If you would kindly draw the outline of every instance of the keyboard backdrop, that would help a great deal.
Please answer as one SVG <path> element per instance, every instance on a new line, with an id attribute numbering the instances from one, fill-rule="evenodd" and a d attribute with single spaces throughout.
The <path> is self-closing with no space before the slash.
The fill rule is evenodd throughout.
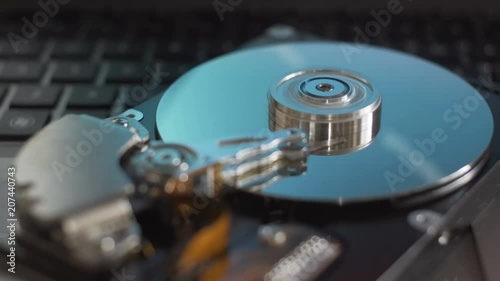
<path id="1" fill-rule="evenodd" d="M 22 37 L 22 16 L 30 17 L 34 12 L 0 16 L 0 138 L 10 140 L 24 140 L 49 122 L 69 113 L 84 113 L 100 117 L 105 117 L 116 114 L 143 101 L 150 96 L 160 93 L 173 81 L 190 68 L 208 59 L 236 49 L 243 43 L 260 34 L 273 24 L 287 24 L 328 39 L 347 41 L 353 41 L 356 37 L 355 27 L 363 28 L 373 19 L 368 11 L 354 15 L 339 13 L 306 15 L 290 14 L 265 14 L 253 15 L 237 10 L 225 14 L 225 20 L 221 22 L 215 10 L 195 14 L 171 16 L 135 15 L 78 15 L 61 13 L 39 29 L 37 34 L 15 51 L 7 35 L 12 32 Z M 500 82 L 500 21 L 483 16 L 406 15 L 393 15 L 391 22 L 380 30 L 380 34 L 370 38 L 369 43 L 403 50 L 432 60 L 458 73 L 476 85 L 480 82 L 489 90 L 498 92 L 495 82 Z"/>

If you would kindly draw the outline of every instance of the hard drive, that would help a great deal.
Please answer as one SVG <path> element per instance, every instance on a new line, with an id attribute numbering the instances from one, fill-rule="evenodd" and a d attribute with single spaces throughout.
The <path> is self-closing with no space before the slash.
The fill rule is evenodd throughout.
<path id="1" fill-rule="evenodd" d="M 498 195 L 499 153 L 497 137 L 500 107 L 500 98 L 472 87 L 460 77 L 436 64 L 402 52 L 371 46 L 355 46 L 340 42 L 311 41 L 274 44 L 240 50 L 214 59 L 194 68 L 176 81 L 162 94 L 120 115 L 103 120 L 87 116 L 69 115 L 50 125 L 29 140 L 16 158 L 17 180 L 19 187 L 19 223 L 23 265 L 56 280 L 271 280 L 494 280 L 494 270 L 487 261 L 499 253 L 477 239 L 477 230 L 499 210 L 489 203 Z"/>

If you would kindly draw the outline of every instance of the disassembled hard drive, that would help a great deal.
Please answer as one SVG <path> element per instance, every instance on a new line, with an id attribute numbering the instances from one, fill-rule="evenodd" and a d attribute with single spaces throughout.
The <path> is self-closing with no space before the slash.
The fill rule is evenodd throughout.
<path id="1" fill-rule="evenodd" d="M 499 151 L 492 149 L 495 127 L 491 108 L 500 109 L 500 98 L 485 99 L 481 93 L 453 73 L 431 62 L 393 50 L 367 46 L 357 53 L 347 52 L 345 43 L 317 41 L 279 44 L 240 50 L 209 61 L 189 71 L 168 88 L 165 93 L 117 116 L 102 120 L 84 115 L 69 115 L 47 126 L 24 145 L 15 162 L 18 171 L 20 238 L 26 251 L 26 264 L 56 280 L 119 280 L 118 273 L 123 272 L 137 280 L 267 280 L 436 280 L 455 279 L 446 272 L 437 274 L 432 264 L 416 261 L 428 251 L 433 251 L 435 265 L 448 260 L 451 246 L 467 238 L 474 220 L 483 209 L 474 207 L 498 196 L 498 188 L 484 185 L 498 175 Z M 483 183 L 469 190 L 481 178 Z M 64 266 L 47 266 L 55 262 Z M 482 172 L 491 169 L 488 177 Z"/>

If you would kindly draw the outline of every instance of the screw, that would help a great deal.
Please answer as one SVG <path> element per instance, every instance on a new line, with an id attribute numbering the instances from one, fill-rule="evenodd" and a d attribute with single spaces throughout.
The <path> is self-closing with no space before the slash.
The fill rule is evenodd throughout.
<path id="1" fill-rule="evenodd" d="M 113 123 L 120 125 L 124 127 L 128 127 L 129 123 L 127 119 L 122 117 L 117 117 L 112 120 Z"/>

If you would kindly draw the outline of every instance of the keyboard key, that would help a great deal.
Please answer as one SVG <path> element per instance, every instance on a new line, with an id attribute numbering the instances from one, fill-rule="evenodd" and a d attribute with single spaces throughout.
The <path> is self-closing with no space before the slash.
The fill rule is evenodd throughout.
<path id="1" fill-rule="evenodd" d="M 160 63 L 152 66 L 151 69 L 155 69 L 155 76 L 160 80 L 162 84 L 174 82 L 178 78 L 183 74 L 189 70 L 195 65 L 187 63 L 176 63 L 164 62 L 160 62 Z"/>
<path id="2" fill-rule="evenodd" d="M 25 110 L 11 109 L 4 114 L 0 120 L 0 136 L 7 137 L 26 138 L 32 135 L 39 130 L 46 124 L 49 117 L 49 110 Z"/>
<path id="3" fill-rule="evenodd" d="M 422 53 L 422 46 L 418 41 L 413 39 L 408 39 L 410 40 L 400 40 L 397 42 L 393 43 L 391 47 L 410 53 L 417 55 Z"/>
<path id="4" fill-rule="evenodd" d="M 95 76 L 97 68 L 95 64 L 79 62 L 58 62 L 56 65 L 56 69 L 53 77 L 53 81 L 60 82 L 88 82 L 92 81 Z"/>
<path id="5" fill-rule="evenodd" d="M 51 22 L 45 26 L 41 29 L 40 30 L 39 36 L 43 38 L 59 38 L 57 39 L 65 38 L 69 39 L 76 34 L 78 29 L 77 25 L 68 23 L 66 22 Z"/>
<path id="6" fill-rule="evenodd" d="M 19 85 L 12 101 L 11 100 L 11 105 L 15 107 L 53 107 L 56 103 L 59 96 L 61 92 L 61 88 L 58 86 L 49 86 L 45 87 L 36 85 Z"/>
<path id="7" fill-rule="evenodd" d="M 470 57 L 473 50 L 473 44 L 471 40 L 463 39 L 462 40 L 458 40 L 456 43 L 456 50 L 459 56 L 468 58 Z"/>
<path id="8" fill-rule="evenodd" d="M 111 42 L 107 44 L 103 54 L 104 58 L 121 58 L 132 59 L 141 58 L 145 50 L 146 46 L 141 44 L 135 44 L 124 42 Z"/>
<path id="9" fill-rule="evenodd" d="M 414 37 L 415 33 L 415 32 L 418 28 L 417 23 L 409 20 L 404 21 L 404 20 L 400 22 L 394 23 L 395 25 L 393 28 L 389 28 L 388 31 L 389 35 L 396 38 L 410 38 Z"/>
<path id="10" fill-rule="evenodd" d="M 482 43 L 484 44 L 479 43 L 475 45 L 475 50 L 474 54 L 476 59 L 492 59 L 499 58 L 500 56 L 500 49 L 496 44 L 489 42 L 485 43 Z"/>
<path id="11" fill-rule="evenodd" d="M 146 70 L 146 65 L 143 63 L 121 62 L 111 62 L 110 65 L 108 74 L 107 79 L 108 82 L 122 82 L 127 83 L 142 82 L 148 73 Z"/>
<path id="12" fill-rule="evenodd" d="M 39 42 L 29 42 L 25 44 L 20 42 L 18 46 L 14 46 L 8 41 L 2 41 L 0 44 L 0 57 L 6 57 L 11 58 L 13 57 L 17 59 L 21 58 L 34 58 L 38 57 L 41 53 L 43 48 L 42 44 Z"/>
<path id="13" fill-rule="evenodd" d="M 150 39 L 165 38 L 165 36 L 173 35 L 169 32 L 168 22 L 166 25 L 163 20 L 162 23 L 152 23 L 140 24 L 137 28 L 137 37 L 139 38 L 146 39 Z"/>
<path id="14" fill-rule="evenodd" d="M 113 38 L 114 39 L 123 39 L 127 34 L 131 30 L 121 25 L 115 24 L 102 24 L 102 23 L 98 25 L 92 25 L 89 29 L 87 36 L 88 39 L 109 39 Z"/>
<path id="15" fill-rule="evenodd" d="M 7 92 L 7 87 L 2 85 L 0 85 L 0 102 L 3 101 L 4 98 Z"/>
<path id="16" fill-rule="evenodd" d="M 482 22 L 481 33 L 482 31 L 483 35 L 484 39 L 491 40 L 491 41 L 496 43 L 496 44 L 500 43 L 500 23 L 496 20 L 486 20 Z"/>
<path id="17" fill-rule="evenodd" d="M 19 62 L 12 61 L 4 62 L 0 61 L 0 81 L 11 81 L 15 82 L 28 81 L 35 81 L 39 80 L 42 74 L 43 68 L 40 63 L 32 62 L 23 62 L 19 61 Z"/>
<path id="18" fill-rule="evenodd" d="M 493 78 L 493 81 L 500 84 L 500 62 L 497 62 L 495 66 Z"/>
<path id="19" fill-rule="evenodd" d="M 52 55 L 52 57 L 57 58 L 81 58 L 81 59 L 89 57 L 92 51 L 93 51 L 93 47 L 91 43 L 83 42 L 72 41 L 70 42 L 60 42 L 55 45 Z"/>
<path id="20" fill-rule="evenodd" d="M 458 65 L 458 64 L 451 70 L 453 71 L 466 79 L 475 79 L 479 76 L 478 69 L 478 68 L 473 65 L 469 64 L 471 63 L 465 63 L 467 64 L 462 64 Z"/>
<path id="21" fill-rule="evenodd" d="M 115 97 L 117 92 L 117 88 L 113 86 L 96 87 L 89 85 L 76 85 L 72 87 L 72 93 L 68 105 L 72 107 L 110 107 Z"/>
<path id="22" fill-rule="evenodd" d="M 454 49 L 452 49 L 450 45 L 446 43 L 438 42 L 433 42 L 429 44 L 428 44 L 427 48 L 423 53 L 422 55 L 427 58 L 435 61 L 439 63 L 452 62 L 458 61 L 457 60 L 457 54 Z"/>
<path id="23" fill-rule="evenodd" d="M 494 68 L 495 68 L 494 64 L 486 61 L 481 61 L 476 64 L 477 69 L 478 73 L 479 76 L 488 77 L 492 77 L 494 73 Z"/>
<path id="24" fill-rule="evenodd" d="M 224 42 L 217 41 L 208 43 L 207 53 L 207 57 L 210 58 L 216 57 L 226 53 L 228 53 L 234 50 L 235 49 L 235 45 L 233 41 L 229 40 L 225 40 Z"/>
<path id="25" fill-rule="evenodd" d="M 22 34 L 22 30 L 23 24 L 21 23 L 17 23 L 8 22 L 0 24 L 0 36 L 4 37 L 8 36 L 9 33 Z M 4 18 L 2 15 L 2 19 Z"/>
<path id="26" fill-rule="evenodd" d="M 155 88 L 150 90 L 148 90 L 141 85 L 131 85 L 127 90 L 125 93 L 126 99 L 124 104 L 128 107 L 134 107 L 142 103 L 148 99 L 156 95 L 164 92 L 168 86 L 166 85 L 159 85 Z"/>
<path id="27" fill-rule="evenodd" d="M 433 38 L 434 38 L 449 42 L 454 41 L 458 39 L 470 38 L 474 35 L 473 24 L 465 19 L 452 17 L 447 18 L 437 18 L 432 21 L 429 25 L 429 32 Z"/>
<path id="28" fill-rule="evenodd" d="M 190 62 L 197 61 L 197 50 L 195 44 L 183 44 L 178 41 L 172 41 L 174 42 L 160 44 L 157 48 L 156 55 L 157 58 L 164 59 L 171 62 Z"/>
<path id="29" fill-rule="evenodd" d="M 89 109 L 83 110 L 85 109 L 78 110 L 74 109 L 70 109 L 64 113 L 64 115 L 69 114 L 75 114 L 80 115 L 84 114 L 92 116 L 103 119 L 109 117 L 109 110 L 99 109 Z"/>

